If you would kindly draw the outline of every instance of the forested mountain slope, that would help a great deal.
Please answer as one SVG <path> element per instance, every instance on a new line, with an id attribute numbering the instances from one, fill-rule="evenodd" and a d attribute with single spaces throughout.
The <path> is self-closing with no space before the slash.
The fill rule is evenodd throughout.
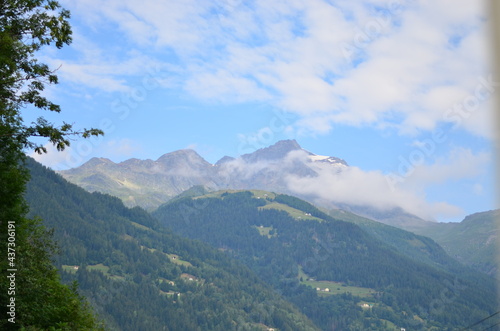
<path id="1" fill-rule="evenodd" d="M 466 264 L 476 269 L 493 276 L 498 276 L 498 244 L 499 230 L 500 210 L 492 210 L 473 214 L 466 217 L 462 222 L 456 223 L 436 223 L 414 230 L 415 232 L 432 238 L 442 246 L 446 250 L 449 255 Z"/>
<path id="2" fill-rule="evenodd" d="M 304 201 L 290 196 L 260 191 L 221 191 L 198 197 L 180 199 L 162 206 L 152 214 L 179 234 L 203 241 L 238 258 L 255 271 L 259 276 L 281 292 L 324 330 L 336 329 L 349 330 L 376 330 L 401 327 L 413 330 L 444 330 L 464 327 L 493 313 L 497 307 L 494 279 L 460 265 L 447 256 L 432 240 L 402 231 L 409 236 L 398 240 L 407 243 L 403 252 L 396 246 L 390 245 L 354 224 L 334 219 Z M 410 250 L 412 244 L 422 246 L 420 253 Z"/>
<path id="3" fill-rule="evenodd" d="M 356 224 L 368 233 L 374 237 L 393 247 L 403 254 L 419 261 L 427 263 L 444 270 L 452 271 L 456 273 L 469 273 L 473 271 L 469 268 L 464 267 L 464 265 L 448 254 L 447 250 L 442 247 L 435 241 L 429 237 L 416 234 L 412 232 L 403 230 L 399 228 L 388 225 L 341 210 L 331 210 L 327 213 L 334 218 L 350 222 Z"/>
<path id="4" fill-rule="evenodd" d="M 118 198 L 96 193 L 92 194 L 68 182 L 53 172 L 30 160 L 31 179 L 26 195 L 32 214 L 42 216 L 47 227 L 54 228 L 54 237 L 59 243 L 61 252 L 56 262 L 62 269 L 63 278 L 68 281 L 78 280 L 82 294 L 86 296 L 106 323 L 109 329 L 139 331 L 166 330 L 265 330 L 271 327 L 280 330 L 319 330 L 314 324 L 257 277 L 250 269 L 203 243 L 181 238 L 167 230 L 141 208 L 127 209 Z"/>

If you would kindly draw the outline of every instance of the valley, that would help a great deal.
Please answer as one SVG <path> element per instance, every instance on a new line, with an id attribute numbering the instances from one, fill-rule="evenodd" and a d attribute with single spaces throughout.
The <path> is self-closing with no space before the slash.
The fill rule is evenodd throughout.
<path id="1" fill-rule="evenodd" d="M 140 287 L 146 286 L 150 294 L 142 314 L 151 325 L 168 325 L 177 318 L 158 319 L 156 306 L 177 307 L 187 314 L 195 314 L 207 330 L 234 323 L 258 330 L 263 325 L 281 330 L 295 330 L 299 324 L 306 330 L 341 328 L 345 330 L 398 330 L 402 328 L 421 330 L 439 330 L 467 325 L 492 313 L 496 305 L 496 281 L 471 259 L 459 261 L 475 267 L 478 272 L 459 263 L 451 251 L 440 246 L 448 238 L 460 238 L 460 232 L 446 236 L 445 225 L 414 218 L 399 228 L 370 219 L 342 209 L 321 208 L 292 195 L 284 194 L 287 172 L 303 176 L 314 176 L 315 162 L 325 162 L 332 172 L 348 166 L 343 160 L 318 156 L 303 150 L 293 141 L 286 141 L 238 159 L 259 164 L 249 176 L 242 173 L 246 167 L 224 172 L 234 158 L 212 166 L 191 150 L 167 154 L 156 162 L 133 160 L 117 164 L 104 160 L 91 160 L 80 168 L 60 173 L 93 193 L 88 193 L 68 183 L 61 177 L 32 163 L 32 177 L 27 196 L 33 214 L 42 216 L 49 227 L 54 227 L 63 252 L 57 259 L 65 281 L 78 280 L 83 293 L 112 328 L 127 330 L 141 323 L 110 308 L 109 301 L 119 296 L 133 308 L 133 302 L 144 302 L 135 295 Z M 249 294 L 255 295 L 261 291 L 270 291 L 265 304 L 262 300 L 258 305 L 279 305 L 286 319 L 273 317 L 275 308 L 257 318 L 241 306 Z M 243 309 L 221 318 L 210 317 L 204 305 L 223 305 L 231 303 Z M 96 294 L 97 287 L 121 289 L 109 293 L 104 300 Z M 183 305 L 195 299 L 200 302 L 201 315 Z M 489 223 L 468 236 L 481 238 L 481 233 L 494 227 Z M 282 170 L 277 167 L 291 156 L 295 165 Z M 141 206 L 149 209 L 149 213 L 136 205 L 142 199 L 155 203 Z M 216 300 L 203 297 L 214 290 L 219 294 Z M 248 283 L 249 279 L 263 288 L 255 292 Z M 481 241 L 469 249 L 482 251 Z M 106 194 L 116 194 L 128 206 Z M 235 271 L 243 266 L 248 268 L 244 275 Z M 66 196 L 60 202 L 50 196 Z M 398 213 L 393 211 L 388 219 L 397 217 Z M 230 286 L 243 286 L 243 292 Z M 442 293 L 452 294 L 445 301 Z M 74 194 L 57 193 L 58 189 Z M 466 223 L 474 223 L 477 217 Z"/>

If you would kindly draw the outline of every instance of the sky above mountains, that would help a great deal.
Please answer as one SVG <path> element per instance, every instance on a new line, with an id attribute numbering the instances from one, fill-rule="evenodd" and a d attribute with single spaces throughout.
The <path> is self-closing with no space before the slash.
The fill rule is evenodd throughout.
<path id="1" fill-rule="evenodd" d="M 460 220 L 467 214 L 494 208 L 493 120 L 492 99 L 499 84 L 492 78 L 486 1 L 460 0 L 379 0 L 365 1 L 331 0 L 248 1 L 232 0 L 211 1 L 97 0 L 79 1 L 65 0 L 60 3 L 72 12 L 73 44 L 60 50 L 45 48 L 39 59 L 58 69 L 60 84 L 47 90 L 47 95 L 62 106 L 62 114 L 45 114 L 50 121 L 75 123 L 75 127 L 97 127 L 107 132 L 104 138 L 74 141 L 71 148 L 61 154 L 53 151 L 37 160 L 57 170 L 78 166 L 94 156 L 107 157 L 116 162 L 133 157 L 156 159 L 165 153 L 184 148 L 193 148 L 212 164 L 225 155 L 238 156 L 270 145 L 281 139 L 296 139 L 302 147 L 314 153 L 342 158 L 355 169 L 340 183 L 329 178 L 326 194 L 342 195 L 340 189 L 359 188 L 358 199 L 377 200 L 381 195 L 396 196 L 415 208 L 423 208 L 437 220 Z M 27 110 L 25 116 L 28 121 L 37 117 Z"/>

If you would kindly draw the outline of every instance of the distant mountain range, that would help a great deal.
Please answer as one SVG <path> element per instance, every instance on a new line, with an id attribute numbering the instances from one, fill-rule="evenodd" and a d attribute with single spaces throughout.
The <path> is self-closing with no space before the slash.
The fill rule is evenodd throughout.
<path id="1" fill-rule="evenodd" d="M 244 263 L 298 307 L 323 330 L 399 330 L 403 328 L 414 330 L 450 330 L 472 324 L 463 320 L 470 318 L 469 314 L 478 314 L 477 307 L 487 303 L 496 305 L 496 297 L 492 278 L 466 267 L 449 257 L 440 246 L 431 239 L 373 221 L 357 219 L 359 225 L 344 221 L 350 215 L 331 217 L 308 203 L 292 196 L 257 190 L 222 190 L 198 196 L 192 191 L 182 198 L 170 200 L 151 214 L 179 235 L 207 243 Z M 344 320 L 345 324 L 340 324 L 339 316 L 348 318 L 349 296 L 335 296 L 345 292 L 355 293 L 363 301 L 357 302 L 360 307 L 373 307 L 372 314 L 368 313 L 363 316 L 363 326 L 353 320 Z M 387 319 L 390 323 L 385 325 L 376 318 Z"/>
<path id="2" fill-rule="evenodd" d="M 68 182 L 53 172 L 30 160 L 31 179 L 26 194 L 32 216 L 41 215 L 46 226 L 52 228 L 62 251 L 56 262 L 65 281 L 77 280 L 81 291 L 112 330 L 401 330 L 448 330 L 461 328 L 481 320 L 497 311 L 494 279 L 464 266 L 452 259 L 431 239 L 344 212 L 332 217 L 307 202 L 293 196 L 258 190 L 221 190 L 209 193 L 203 186 L 197 186 L 168 201 L 150 215 L 140 208 L 127 209 L 119 199 L 105 194 L 88 192 Z"/>
<path id="3" fill-rule="evenodd" d="M 499 232 L 500 210 L 495 210 L 477 213 L 468 216 L 461 222 L 440 223 L 430 222 L 421 223 L 419 227 L 411 227 L 406 230 L 432 239 L 442 247 L 447 254 L 462 263 L 491 276 L 499 278 L 498 258 L 499 248 L 498 244 L 499 240 Z M 401 230 L 360 216 L 352 213 L 341 210 L 329 210 L 329 215 L 333 217 L 348 221 L 358 225 L 378 238 L 390 244 L 396 245 L 402 250 L 404 246 L 399 245 L 399 241 L 403 236 Z"/>
<path id="4" fill-rule="evenodd" d="M 462 222 L 452 223 L 433 223 L 426 227 L 418 228 L 413 230 L 414 232 L 431 238 L 438 242 L 450 256 L 463 263 L 492 276 L 498 276 L 499 231 L 500 209 L 472 214 L 466 217 Z"/>
<path id="5" fill-rule="evenodd" d="M 115 163 L 105 158 L 93 158 L 78 168 L 58 172 L 67 180 L 78 185 L 91 192 L 97 191 L 117 196 L 129 207 L 139 206 L 151 211 L 175 196 L 194 186 L 202 186 L 209 191 L 224 189 L 258 189 L 294 195 L 318 204 L 317 197 L 313 194 L 290 189 L 290 178 L 314 178 L 320 173 L 338 174 L 349 167 L 346 161 L 336 157 L 318 155 L 304 149 L 294 140 L 282 140 L 273 145 L 236 158 L 225 156 L 214 164 L 209 163 L 193 150 L 185 149 L 165 154 L 155 161 L 149 160 L 130 159 L 120 163 Z M 347 210 L 385 223 L 402 227 L 421 226 L 428 222 L 399 208 L 383 211 L 368 205 L 351 205 L 332 200 L 324 199 L 320 203 L 323 207 Z"/>
<path id="6" fill-rule="evenodd" d="M 130 159 L 117 164 L 106 158 L 94 158 L 77 168 L 58 172 L 65 178 L 91 192 L 97 191 L 119 197 L 129 207 L 140 206 L 151 212 L 167 201 L 188 196 L 198 195 L 223 189 L 257 189 L 293 195 L 314 203 L 335 215 L 350 218 L 355 221 L 366 218 L 430 237 L 443 246 L 447 253 L 458 260 L 490 275 L 497 273 L 496 248 L 498 228 L 494 222 L 499 212 L 492 212 L 469 217 L 461 223 L 443 224 L 424 220 L 399 208 L 381 210 L 369 205 L 350 205 L 332 200 L 319 199 L 313 194 L 290 189 L 289 182 L 290 178 L 310 179 L 330 173 L 339 175 L 350 167 L 345 160 L 335 157 L 318 155 L 303 149 L 295 140 L 282 140 L 273 145 L 236 158 L 225 156 L 214 164 L 209 163 L 193 150 L 185 149 L 165 154 L 155 161 L 149 160 Z"/>

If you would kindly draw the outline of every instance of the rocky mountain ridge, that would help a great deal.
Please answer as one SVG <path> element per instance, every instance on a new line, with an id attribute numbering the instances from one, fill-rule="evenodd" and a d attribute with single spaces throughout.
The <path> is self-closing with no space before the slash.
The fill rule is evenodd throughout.
<path id="1" fill-rule="evenodd" d="M 194 150 L 184 149 L 164 154 L 156 160 L 149 160 L 130 159 L 119 163 L 103 158 L 94 158 L 77 168 L 58 172 L 67 180 L 78 185 L 91 192 L 97 191 L 120 197 L 128 207 L 139 206 L 151 211 L 155 209 L 163 203 L 194 186 L 203 186 L 209 191 L 224 189 L 258 189 L 295 195 L 329 209 L 344 209 L 389 224 L 401 227 L 419 226 L 423 220 L 402 210 L 394 209 L 383 213 L 371 206 L 355 206 L 331 200 L 320 200 L 312 194 L 301 193 L 299 189 L 290 187 L 291 179 L 310 179 L 326 174 L 336 175 L 349 168 L 347 162 L 337 157 L 318 155 L 304 149 L 294 140 L 282 140 L 273 145 L 236 158 L 225 156 L 214 164 L 207 161 Z"/>
<path id="2" fill-rule="evenodd" d="M 91 192 L 96 191 L 113 195 L 120 197 L 128 206 L 140 206 L 150 210 L 155 208 L 171 198 L 194 186 L 199 185 L 205 186 L 209 190 L 228 188 L 242 189 L 251 188 L 268 189 L 278 191 L 287 191 L 285 176 L 291 174 L 315 176 L 314 163 L 325 162 L 332 165 L 332 169 L 340 169 L 348 165 L 345 161 L 334 157 L 320 156 L 302 149 L 295 140 L 287 140 L 278 142 L 274 145 L 237 158 L 226 156 L 214 164 L 208 162 L 192 149 L 184 149 L 164 154 L 156 160 L 141 160 L 133 158 L 116 164 L 107 158 L 93 158 L 79 167 L 58 172 L 65 178 Z"/>

